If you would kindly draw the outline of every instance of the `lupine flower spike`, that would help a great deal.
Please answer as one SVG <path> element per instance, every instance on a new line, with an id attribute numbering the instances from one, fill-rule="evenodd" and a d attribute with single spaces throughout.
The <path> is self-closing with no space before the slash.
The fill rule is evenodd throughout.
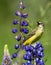
<path id="1" fill-rule="evenodd" d="M 44 60 L 43 62 L 42 57 L 44 57 L 44 51 L 43 53 L 44 49 L 41 43 L 39 42 L 37 42 L 34 46 L 30 45 L 25 46 L 24 48 L 26 52 L 27 53 L 23 55 L 23 59 L 28 61 L 27 62 L 22 64 L 25 65 L 32 65 L 32 61 L 34 61 L 34 65 L 44 65 Z"/>
<path id="2" fill-rule="evenodd" d="M 4 55 L 2 63 L 2 65 L 12 65 L 12 60 L 10 56 L 7 44 L 4 46 Z"/>
<path id="3" fill-rule="evenodd" d="M 29 25 L 28 20 L 27 22 L 28 13 L 23 13 L 23 10 L 26 8 L 22 0 L 21 0 L 19 4 L 19 11 L 18 9 L 15 13 L 15 16 L 20 17 L 18 19 L 20 20 L 15 19 L 13 20 L 13 24 L 14 26 L 18 25 L 19 26 L 19 30 L 18 31 L 16 27 L 12 29 L 12 33 L 16 35 L 15 38 L 19 44 L 16 43 L 14 47 L 14 49 L 17 51 L 12 54 L 12 59 L 10 56 L 7 44 L 4 46 L 4 55 L 2 63 L 2 65 L 45 65 L 43 60 L 42 57 L 44 57 L 44 51 L 43 53 L 44 49 L 41 43 L 40 42 L 36 42 L 36 44 L 35 45 L 30 44 L 33 43 L 34 44 L 35 40 L 43 33 L 44 27 L 43 23 L 41 22 L 37 22 L 37 28 L 36 28 L 33 30 L 32 31 L 29 35 L 28 32 L 29 34 L 29 30 L 27 28 Z M 14 62 L 13 63 L 13 59 L 19 59 L 17 60 Z M 26 63 L 22 61 L 25 60 L 26 60 Z M 17 34 L 18 32 L 18 36 Z M 27 33 L 27 37 L 26 35 Z M 25 51 L 25 55 L 24 53 Z M 24 34 L 25 34 L 25 35 L 24 36 Z M 23 37 L 24 37 L 24 38 L 23 39 Z M 34 62 L 34 63 L 33 64 L 33 62 Z"/>

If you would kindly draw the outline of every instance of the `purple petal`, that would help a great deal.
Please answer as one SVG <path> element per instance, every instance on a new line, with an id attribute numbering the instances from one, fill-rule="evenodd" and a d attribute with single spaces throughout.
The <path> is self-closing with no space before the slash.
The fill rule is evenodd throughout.
<path id="1" fill-rule="evenodd" d="M 22 14 L 18 11 L 16 11 L 15 14 L 16 16 L 20 16 Z"/>

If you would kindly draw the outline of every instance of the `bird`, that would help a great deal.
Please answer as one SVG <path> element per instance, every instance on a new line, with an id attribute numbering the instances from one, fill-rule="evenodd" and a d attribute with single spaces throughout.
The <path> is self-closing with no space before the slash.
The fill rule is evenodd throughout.
<path id="1" fill-rule="evenodd" d="M 30 33 L 25 37 L 23 41 L 23 45 L 29 45 L 33 43 L 37 38 L 41 36 L 44 30 L 44 26 L 43 22 L 37 22 L 37 25 L 35 29 L 31 31 L 33 32 Z"/>

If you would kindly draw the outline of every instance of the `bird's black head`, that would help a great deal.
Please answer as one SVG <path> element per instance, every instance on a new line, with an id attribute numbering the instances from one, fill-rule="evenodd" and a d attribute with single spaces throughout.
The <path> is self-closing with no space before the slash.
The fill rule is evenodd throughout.
<path id="1" fill-rule="evenodd" d="M 37 26 L 41 25 L 44 26 L 43 22 L 37 22 Z"/>

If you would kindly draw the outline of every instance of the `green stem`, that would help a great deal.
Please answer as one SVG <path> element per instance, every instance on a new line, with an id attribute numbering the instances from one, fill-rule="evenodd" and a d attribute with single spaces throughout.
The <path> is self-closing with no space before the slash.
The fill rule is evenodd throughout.
<path id="1" fill-rule="evenodd" d="M 22 33 L 20 30 L 20 36 L 21 36 L 20 45 L 19 57 L 19 65 L 22 65 L 22 54 L 23 56 L 22 51 Z M 22 17 L 20 17 L 20 22 L 19 23 L 20 29 L 21 30 L 22 26 L 21 25 Z M 20 8 L 20 12 L 22 15 L 22 8 Z M 20 7 L 21 5 L 22 7 L 22 0 L 21 1 Z"/>
<path id="2" fill-rule="evenodd" d="M 22 33 L 20 30 L 20 37 L 21 35 L 20 45 L 20 49 L 22 45 Z M 21 31 L 22 25 L 21 27 L 22 17 L 20 15 L 20 25 L 19 23 L 20 27 L 20 29 Z M 22 8 L 20 8 L 20 12 L 22 15 Z M 22 6 L 22 0 L 21 1 L 20 6 Z"/>
<path id="3" fill-rule="evenodd" d="M 36 56 L 34 56 L 34 65 L 36 65 Z"/>
<path id="4" fill-rule="evenodd" d="M 34 58 L 34 65 L 36 65 L 36 60 Z"/>

